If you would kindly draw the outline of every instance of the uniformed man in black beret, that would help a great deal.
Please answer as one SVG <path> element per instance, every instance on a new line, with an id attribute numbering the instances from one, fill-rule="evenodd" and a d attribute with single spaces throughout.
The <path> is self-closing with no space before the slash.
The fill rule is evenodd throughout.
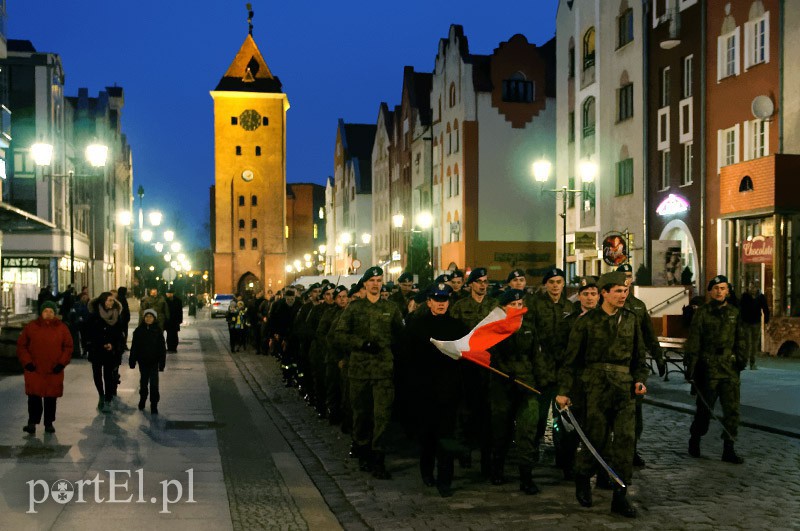
<path id="1" fill-rule="evenodd" d="M 408 272 L 403 272 L 398 278 L 397 283 L 399 287 L 399 291 L 389 296 L 389 300 L 395 303 L 400 310 L 403 316 L 407 315 L 408 311 L 408 303 L 411 297 L 413 282 L 413 275 Z"/>

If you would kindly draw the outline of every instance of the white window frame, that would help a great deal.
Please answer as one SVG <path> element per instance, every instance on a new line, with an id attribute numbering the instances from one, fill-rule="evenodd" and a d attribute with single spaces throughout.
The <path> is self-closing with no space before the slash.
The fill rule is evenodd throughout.
<path id="1" fill-rule="evenodd" d="M 769 12 L 766 12 L 763 16 L 745 23 L 744 50 L 745 50 L 744 59 L 746 70 L 755 65 L 763 63 L 769 63 L 770 58 L 769 54 L 770 38 Z M 763 50 L 758 44 L 758 33 L 759 27 L 763 22 Z M 759 55 L 763 51 L 763 59 Z"/>
<path id="2" fill-rule="evenodd" d="M 682 92 L 682 98 L 689 98 L 693 96 L 693 91 L 692 80 L 694 74 L 693 71 L 693 53 L 683 58 L 683 69 Z"/>
<path id="3" fill-rule="evenodd" d="M 693 98 L 690 97 L 680 101 L 679 106 L 679 143 L 685 143 L 693 141 Z M 688 120 L 689 121 L 685 121 L 684 116 L 687 112 L 683 110 L 688 107 Z"/>
<path id="4" fill-rule="evenodd" d="M 744 124 L 745 152 L 745 160 L 750 160 L 763 157 L 769 155 L 769 121 L 755 119 L 757 120 L 747 121 Z"/>
<path id="5" fill-rule="evenodd" d="M 739 131 L 739 125 L 738 123 L 729 128 L 718 130 L 718 169 L 717 173 L 719 174 L 722 167 L 740 162 L 739 148 L 740 144 Z M 730 162 L 728 159 L 728 139 L 733 138 L 733 152 Z"/>
<path id="6" fill-rule="evenodd" d="M 660 95 L 659 93 L 660 103 L 662 108 L 668 106 L 670 103 L 670 93 L 671 67 L 667 66 L 661 70 L 660 89 Z"/>
<path id="7" fill-rule="evenodd" d="M 660 152 L 660 158 L 661 174 L 660 191 L 669 189 L 670 176 L 671 170 L 671 154 L 670 149 L 665 149 Z M 669 163 L 669 168 L 665 168 L 667 160 Z"/>
<path id="8" fill-rule="evenodd" d="M 659 109 L 657 117 L 657 150 L 662 151 L 669 148 L 670 142 L 670 108 L 669 106 Z M 661 127 L 665 121 L 665 128 Z M 662 131 L 664 135 L 662 138 Z"/>
<path id="9" fill-rule="evenodd" d="M 717 82 L 723 79 L 732 76 L 737 76 L 741 73 L 740 46 L 740 32 L 741 28 L 737 26 L 734 30 L 718 37 L 717 46 Z M 729 73 L 728 68 L 729 60 L 728 62 L 729 39 L 733 38 L 733 71 Z"/>
<path id="10" fill-rule="evenodd" d="M 689 142 L 683 144 L 683 170 L 681 174 L 681 187 L 688 186 L 693 184 L 693 161 L 694 157 L 693 142 Z"/>

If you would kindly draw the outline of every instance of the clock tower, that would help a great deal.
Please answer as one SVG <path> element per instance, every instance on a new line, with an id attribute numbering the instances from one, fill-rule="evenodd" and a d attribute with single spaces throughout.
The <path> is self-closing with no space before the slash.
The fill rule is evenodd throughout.
<path id="1" fill-rule="evenodd" d="M 214 292 L 219 293 L 254 293 L 262 289 L 275 291 L 284 287 L 286 255 L 286 114 L 289 104 L 279 79 L 272 75 L 252 36 L 252 24 L 249 33 L 229 68 L 211 94 L 214 102 L 215 164 L 215 184 L 212 190 L 212 209 L 214 268 Z"/>

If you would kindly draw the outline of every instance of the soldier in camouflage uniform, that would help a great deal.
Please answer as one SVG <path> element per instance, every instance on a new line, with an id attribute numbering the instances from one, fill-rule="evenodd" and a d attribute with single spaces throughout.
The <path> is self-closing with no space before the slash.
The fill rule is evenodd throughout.
<path id="1" fill-rule="evenodd" d="M 352 301 L 343 312 L 334 330 L 334 347 L 350 352 L 349 372 L 350 396 L 353 414 L 353 440 L 360 447 L 359 464 L 362 471 L 372 469 L 373 476 L 378 479 L 387 479 L 391 477 L 385 466 L 385 432 L 391 417 L 391 410 L 394 399 L 392 343 L 397 341 L 402 333 L 403 327 L 402 315 L 396 305 L 380 298 L 380 290 L 383 280 L 383 270 L 379 267 L 370 267 L 361 279 L 366 289 L 366 298 Z"/>
<path id="2" fill-rule="evenodd" d="M 297 379 L 298 379 L 300 393 L 307 402 L 312 403 L 314 398 L 313 375 L 311 371 L 309 352 L 314 332 L 308 328 L 308 318 L 312 310 L 319 302 L 320 285 L 315 283 L 310 286 L 304 294 L 305 301 L 295 316 L 292 326 L 291 339 L 296 345 L 296 351 L 298 371 Z"/>
<path id="3" fill-rule="evenodd" d="M 566 352 L 570 334 L 577 321 L 589 311 L 595 308 L 599 301 L 599 291 L 597 285 L 597 277 L 587 276 L 580 279 L 578 285 L 578 299 L 575 305 L 575 310 L 560 323 L 558 344 L 560 353 Z M 577 433 L 574 431 L 568 432 L 559 422 L 558 429 L 553 432 L 553 440 L 560 439 L 555 445 L 557 450 L 556 455 L 556 466 L 562 469 L 565 479 L 574 479 L 574 462 L 579 440 Z M 579 423 L 583 424 L 586 409 L 585 394 L 580 381 L 582 374 L 582 367 L 576 367 L 576 371 L 573 375 L 573 386 L 568 395 L 571 401 L 570 409 Z M 598 476 L 598 481 L 608 477 L 603 473 Z M 559 366 L 563 366 L 563 357 L 559 362 Z M 609 482 L 608 488 L 612 488 Z"/>
<path id="4" fill-rule="evenodd" d="M 557 404 L 561 409 L 570 403 L 568 395 L 574 387 L 574 376 L 582 370 L 581 381 L 586 394 L 586 414 L 583 429 L 589 441 L 601 454 L 609 456 L 610 466 L 621 475 L 624 484 L 630 484 L 633 468 L 632 461 L 635 442 L 635 396 L 647 393 L 644 384 L 649 373 L 638 320 L 635 314 L 623 307 L 628 291 L 624 274 L 612 271 L 601 276 L 598 282 L 603 300 L 600 306 L 578 319 L 570 335 L 563 367 L 559 370 Z M 597 467 L 595 459 L 585 446 L 577 452 L 575 465 L 576 497 L 581 506 L 590 507 L 592 503 L 590 479 Z M 627 498 L 626 488 L 615 484 L 611 511 L 627 517 L 636 517 L 636 511 Z"/>
<path id="5" fill-rule="evenodd" d="M 691 382 L 698 395 L 694 419 L 690 429 L 689 454 L 694 457 L 700 457 L 700 438 L 708 432 L 710 413 L 703 400 L 712 408 L 719 397 L 723 412 L 722 423 L 725 429 L 722 436 L 724 442 L 723 461 L 741 465 L 744 460 L 735 453 L 734 442 L 738 432 L 740 397 L 740 373 L 747 365 L 747 355 L 745 351 L 739 310 L 728 302 L 729 286 L 726 276 L 718 275 L 709 282 L 708 289 L 711 298 L 708 303 L 698 308 L 692 320 L 689 336 L 685 345 L 686 379 Z"/>
<path id="6" fill-rule="evenodd" d="M 347 288 L 343 286 L 338 286 L 331 291 L 332 307 L 323 314 L 317 327 L 316 336 L 317 346 L 319 353 L 323 358 L 325 377 L 324 375 L 325 389 L 324 394 L 325 404 L 330 424 L 335 425 L 342 422 L 341 396 L 341 367 L 343 363 L 341 353 L 333 348 L 331 344 L 331 332 L 348 303 Z"/>
<path id="7" fill-rule="evenodd" d="M 321 302 L 312 308 L 307 319 L 307 327 L 311 335 L 309 353 L 309 364 L 312 375 L 314 400 L 313 405 L 318 414 L 319 418 L 327 418 L 326 395 L 326 384 L 325 380 L 326 372 L 325 360 L 326 356 L 326 345 L 319 341 L 319 335 L 318 330 L 320 322 L 325 314 L 334 310 L 333 293 L 335 286 L 329 283 L 321 285 L 320 298 Z"/>
<path id="8" fill-rule="evenodd" d="M 573 311 L 572 303 L 568 300 L 564 292 L 565 282 L 565 272 L 558 268 L 552 268 L 543 277 L 542 283 L 545 289 L 543 293 L 538 293 L 534 295 L 528 304 L 529 312 L 532 312 L 541 347 L 542 369 L 539 378 L 539 390 L 543 393 L 539 398 L 540 409 L 537 430 L 537 440 L 540 445 L 545 433 L 548 413 L 557 391 L 556 387 L 557 373 L 562 355 L 558 348 L 558 331 L 560 323 Z"/>
<path id="9" fill-rule="evenodd" d="M 529 495 L 537 494 L 541 491 L 532 478 L 532 470 L 536 460 L 536 433 L 539 409 L 537 395 L 513 382 L 518 379 L 531 386 L 537 386 L 536 369 L 539 356 L 539 344 L 532 317 L 526 314 L 519 330 L 490 349 L 492 367 L 509 375 L 509 379 L 490 373 L 489 390 L 492 430 L 492 461 L 491 482 L 495 485 L 505 484 L 504 469 L 505 459 L 513 437 L 519 453 L 520 490 Z M 510 288 L 501 295 L 498 302 L 507 312 L 509 308 L 523 308 L 525 291 Z"/>
<path id="10" fill-rule="evenodd" d="M 448 282 L 453 291 L 451 298 L 451 304 L 461 299 L 469 296 L 469 293 L 465 290 L 463 288 L 465 280 L 465 275 L 463 271 L 459 269 L 454 269 L 450 274 L 450 278 Z"/>
<path id="11" fill-rule="evenodd" d="M 408 303 L 412 296 L 413 276 L 411 273 L 405 272 L 398 277 L 397 284 L 399 286 L 399 290 L 389 296 L 389 300 L 395 303 L 404 317 L 408 312 Z"/>
<path id="12" fill-rule="evenodd" d="M 648 353 L 656 363 L 659 376 L 663 377 L 666 372 L 666 366 L 662 348 L 661 348 L 645 303 L 633 295 L 633 267 L 629 264 L 623 264 L 616 269 L 624 273 L 628 282 L 629 293 L 624 306 L 635 313 L 640 322 L 640 327 L 642 334 L 642 338 Z M 645 465 L 645 461 L 638 451 L 638 443 L 643 432 L 642 397 L 637 397 L 636 406 L 636 437 L 637 447 L 634 453 L 633 464 L 640 467 Z"/>
<path id="13" fill-rule="evenodd" d="M 491 435 L 490 412 L 488 404 L 488 371 L 474 364 L 466 363 L 462 365 L 463 398 L 461 405 L 458 430 L 461 441 L 467 448 L 471 448 L 477 443 L 481 451 L 481 473 L 489 477 L 491 468 Z M 450 310 L 450 315 L 463 323 L 467 330 L 471 330 L 497 306 L 497 301 L 487 297 L 488 281 L 487 270 L 483 268 L 474 268 L 465 283 L 470 286 L 470 296 L 463 298 L 454 304 Z M 469 452 L 461 458 L 461 466 L 466 468 L 471 466 L 471 456 Z"/>

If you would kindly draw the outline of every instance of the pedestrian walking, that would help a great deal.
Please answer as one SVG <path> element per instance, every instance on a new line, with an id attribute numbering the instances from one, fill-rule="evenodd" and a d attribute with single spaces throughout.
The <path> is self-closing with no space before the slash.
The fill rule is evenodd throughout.
<path id="1" fill-rule="evenodd" d="M 569 394 L 574 387 L 575 374 L 580 374 L 585 393 L 586 413 L 583 428 L 589 443 L 603 456 L 608 456 L 610 466 L 621 476 L 623 484 L 629 485 L 632 477 L 635 440 L 635 396 L 646 394 L 645 382 L 649 372 L 638 320 L 635 314 L 624 307 L 628 292 L 625 275 L 617 271 L 603 274 L 598 281 L 602 300 L 599 306 L 578 319 L 570 335 L 563 365 L 558 374 L 556 403 L 560 409 L 570 405 Z M 598 470 L 595 458 L 586 445 L 582 445 L 576 456 L 575 467 L 576 499 L 584 507 L 592 507 L 591 476 Z M 626 517 L 635 517 L 637 512 L 627 497 L 627 488 L 616 483 L 610 511 Z"/>
<path id="2" fill-rule="evenodd" d="M 123 336 L 122 350 L 127 352 L 128 348 L 127 344 L 128 332 L 128 328 L 131 318 L 130 310 L 127 298 L 128 289 L 124 285 L 118 288 L 116 294 L 116 298 L 121 305 L 122 309 L 120 314 L 120 318 Z"/>
<path id="3" fill-rule="evenodd" d="M 365 471 L 372 470 L 373 478 L 390 480 L 391 476 L 385 465 L 386 439 L 386 429 L 390 420 L 394 394 L 394 364 L 391 343 L 398 341 L 403 329 L 402 314 L 394 303 L 380 298 L 380 289 L 383 282 L 383 269 L 375 266 L 367 269 L 361 279 L 366 291 L 366 298 L 353 300 L 343 312 L 335 328 L 334 343 L 335 347 L 351 352 L 348 371 L 353 419 L 352 439 L 359 447 L 359 468 Z"/>
<path id="4" fill-rule="evenodd" d="M 246 350 L 246 337 L 248 324 L 247 321 L 247 311 L 244 303 L 241 299 L 230 304 L 226 318 L 228 325 L 229 332 L 230 346 L 232 352 L 237 352 L 237 350 Z"/>
<path id="5" fill-rule="evenodd" d="M 117 382 L 115 371 L 119 367 L 121 360 L 122 329 L 120 321 L 121 305 L 110 292 L 105 292 L 89 303 L 89 320 L 87 324 L 87 329 L 89 336 L 89 360 L 92 365 L 93 378 L 98 394 L 98 408 L 109 413 L 111 406 L 111 402 L 116 394 Z"/>
<path id="6" fill-rule="evenodd" d="M 739 310 L 727 301 L 729 283 L 724 275 L 718 275 L 709 282 L 707 289 L 710 295 L 709 302 L 698 308 L 693 318 L 689 335 L 685 345 L 686 380 L 692 383 L 693 391 L 697 394 L 695 415 L 690 429 L 689 454 L 693 457 L 701 457 L 700 438 L 707 433 L 713 409 L 718 398 L 722 407 L 722 417 L 724 449 L 721 460 L 739 465 L 745 460 L 736 453 L 734 445 L 738 433 L 740 398 L 740 373 L 747 365 Z"/>
<path id="7" fill-rule="evenodd" d="M 178 348 L 180 326 L 183 321 L 183 312 L 182 308 L 183 304 L 182 300 L 176 296 L 173 288 L 169 288 L 166 293 L 166 304 L 168 315 L 166 320 L 165 320 L 167 352 L 176 353 Z"/>
<path id="8" fill-rule="evenodd" d="M 40 313 L 42 306 L 44 302 L 51 301 L 56 302 L 56 298 L 53 294 L 53 290 L 51 285 L 47 285 L 47 286 L 41 289 L 38 295 L 37 300 L 37 313 Z"/>
<path id="9" fill-rule="evenodd" d="M 74 342 L 74 352 L 78 352 L 81 357 L 88 357 L 88 351 L 89 335 L 87 327 L 89 320 L 89 313 L 88 306 L 90 299 L 89 295 L 85 293 L 81 293 L 78 300 L 74 305 L 70 313 L 71 315 L 69 322 L 74 323 L 75 330 L 77 331 L 78 342 Z"/>
<path id="10" fill-rule="evenodd" d="M 753 370 L 757 369 L 756 362 L 756 358 L 761 352 L 761 344 L 762 314 L 763 316 L 763 324 L 768 325 L 770 318 L 770 310 L 765 296 L 759 290 L 755 282 L 750 282 L 746 291 L 740 299 L 739 308 L 741 315 L 741 326 L 744 338 L 746 353 L 749 363 L 749 368 Z"/>
<path id="11" fill-rule="evenodd" d="M 160 399 L 159 380 L 159 373 L 164 371 L 166 360 L 166 348 L 163 334 L 156 323 L 157 315 L 154 309 L 146 309 L 144 313 L 144 319 L 134 331 L 129 356 L 129 367 L 133 370 L 138 362 L 140 375 L 138 410 L 144 410 L 148 396 L 150 397 L 150 412 L 154 415 L 158 414 L 158 404 Z"/>
<path id="12" fill-rule="evenodd" d="M 157 288 L 151 288 L 147 296 L 146 296 L 141 300 L 139 314 L 140 320 L 143 320 L 143 312 L 147 309 L 154 309 L 158 316 L 157 321 L 160 329 L 165 330 L 165 326 L 168 318 L 169 318 L 169 311 L 165 297 L 159 294 Z"/>
<path id="13" fill-rule="evenodd" d="M 73 347 L 72 337 L 66 325 L 56 318 L 57 305 L 52 301 L 43 301 L 39 317 L 24 327 L 17 341 L 17 356 L 24 370 L 25 392 L 28 397 L 28 422 L 22 429 L 29 434 L 34 434 L 43 414 L 46 433 L 54 433 L 55 429 L 53 424 L 56 418 L 56 410 L 57 398 L 63 396 L 64 368 L 70 363 Z"/>

